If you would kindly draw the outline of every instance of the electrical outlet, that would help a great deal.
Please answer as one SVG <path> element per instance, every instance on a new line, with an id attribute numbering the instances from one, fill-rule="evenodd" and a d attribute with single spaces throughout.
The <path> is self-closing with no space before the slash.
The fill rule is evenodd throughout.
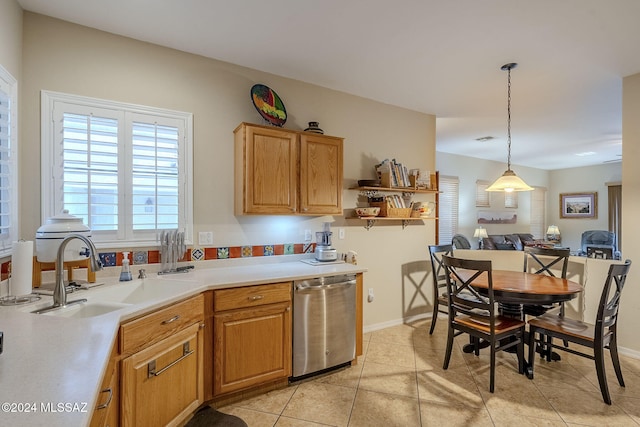
<path id="1" fill-rule="evenodd" d="M 199 232 L 198 235 L 198 244 L 202 246 L 203 245 L 212 245 L 213 243 L 213 232 L 207 231 L 209 232 Z"/>
<path id="2" fill-rule="evenodd" d="M 307 241 L 311 241 L 312 239 L 312 233 L 310 229 L 306 229 L 304 232 L 304 240 Z"/>
<path id="3" fill-rule="evenodd" d="M 341 240 L 345 238 L 345 229 L 343 228 L 339 228 L 339 239 Z"/>

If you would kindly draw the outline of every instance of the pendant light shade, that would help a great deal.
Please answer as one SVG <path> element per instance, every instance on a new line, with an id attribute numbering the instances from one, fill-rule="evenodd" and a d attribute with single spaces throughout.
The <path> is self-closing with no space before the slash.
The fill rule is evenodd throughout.
<path id="1" fill-rule="evenodd" d="M 510 74 L 511 70 L 517 66 L 517 63 L 510 63 L 502 66 L 501 69 L 508 71 L 508 97 L 507 101 L 508 122 L 508 154 L 507 163 L 508 167 L 501 177 L 500 177 L 485 190 L 496 192 L 501 191 L 505 192 L 520 191 L 531 191 L 534 189 L 528 185 L 512 171 L 510 166 L 511 160 L 511 83 Z"/>

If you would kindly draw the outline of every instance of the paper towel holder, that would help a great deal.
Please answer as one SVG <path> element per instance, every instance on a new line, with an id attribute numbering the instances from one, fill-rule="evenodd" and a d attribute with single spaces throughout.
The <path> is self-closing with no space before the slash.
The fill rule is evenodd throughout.
<path id="1" fill-rule="evenodd" d="M 13 257 L 15 253 L 16 244 L 23 244 L 26 242 L 21 239 L 17 242 L 14 242 L 14 252 L 12 255 L 12 262 L 8 280 L 8 295 L 0 298 L 0 305 L 5 306 L 11 306 L 30 303 L 39 300 L 40 297 L 31 293 L 23 295 L 17 295 L 13 285 Z M 27 254 L 28 258 L 24 261 L 30 263 L 32 256 L 31 254 Z M 28 284 L 29 290 L 32 286 L 32 279 L 29 277 Z M 29 251 L 32 252 L 32 242 L 27 242 L 31 244 Z M 31 276 L 32 270 L 30 267 L 29 272 L 29 276 Z"/>

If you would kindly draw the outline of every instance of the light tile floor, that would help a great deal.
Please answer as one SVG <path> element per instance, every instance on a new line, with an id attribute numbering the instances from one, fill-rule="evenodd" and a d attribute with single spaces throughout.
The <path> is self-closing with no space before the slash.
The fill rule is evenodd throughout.
<path id="1" fill-rule="evenodd" d="M 517 373 L 517 361 L 514 355 L 500 352 L 497 361 L 495 394 L 488 392 L 489 366 L 488 350 L 483 350 L 479 357 L 463 353 L 460 348 L 469 340 L 465 335 L 456 338 L 452 359 L 448 370 L 441 369 L 446 346 L 446 324 L 443 318 L 437 325 L 433 336 L 428 334 L 430 319 L 365 334 L 364 353 L 355 366 L 217 409 L 223 412 L 239 416 L 251 427 L 273 426 L 280 427 L 347 426 L 351 427 L 394 426 L 404 427 L 421 426 L 640 426 L 640 360 L 623 356 L 621 361 L 626 388 L 618 386 L 611 363 L 606 366 L 613 405 L 609 406 L 602 401 L 593 361 L 562 352 L 562 361 L 549 363 L 537 358 L 535 365 L 535 377 L 532 381 Z"/>

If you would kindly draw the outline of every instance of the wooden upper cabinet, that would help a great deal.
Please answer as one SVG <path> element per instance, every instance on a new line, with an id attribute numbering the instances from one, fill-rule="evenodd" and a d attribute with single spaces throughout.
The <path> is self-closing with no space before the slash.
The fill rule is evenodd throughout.
<path id="1" fill-rule="evenodd" d="M 343 144 L 343 140 L 339 138 L 308 134 L 300 134 L 300 211 L 304 214 L 334 214 L 338 215 L 342 213 Z"/>
<path id="2" fill-rule="evenodd" d="M 343 140 L 340 138 L 243 123 L 235 131 L 235 215 L 251 214 L 308 215 L 342 214 Z"/>

